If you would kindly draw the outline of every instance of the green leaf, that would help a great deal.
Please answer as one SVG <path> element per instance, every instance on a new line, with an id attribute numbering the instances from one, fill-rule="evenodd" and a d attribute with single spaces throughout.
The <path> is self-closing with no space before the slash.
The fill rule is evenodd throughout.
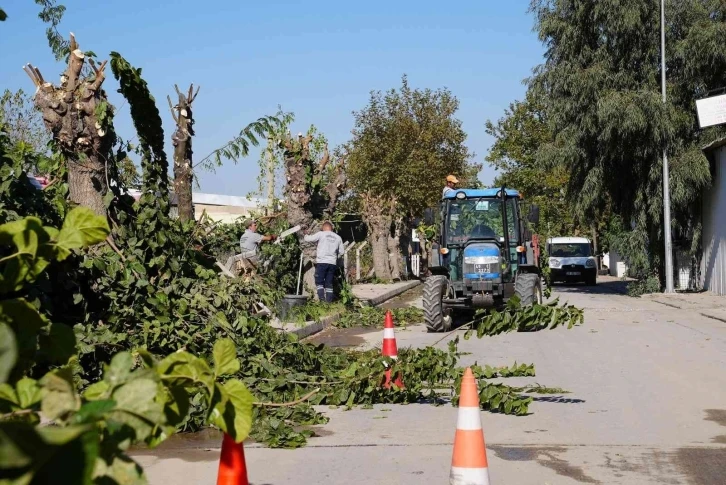
<path id="1" fill-rule="evenodd" d="M 18 357 L 22 359 L 34 359 L 37 347 L 37 339 L 39 330 L 46 325 L 36 309 L 23 299 L 8 300 L 0 301 L 0 321 L 9 325 L 13 331 L 15 335 L 17 345 Z"/>
<path id="2" fill-rule="evenodd" d="M 0 422 L 0 469 L 13 470 L 12 474 L 23 478 L 9 483 L 58 483 L 58 477 L 63 477 L 63 483 L 76 484 L 90 483 L 99 448 L 98 436 L 91 426 L 46 427 L 36 427 L 20 422 Z"/>
<path id="3" fill-rule="evenodd" d="M 65 364 L 75 354 L 76 346 L 76 342 L 75 335 L 72 328 L 64 324 L 58 323 L 52 323 L 48 335 L 41 335 L 39 339 L 39 350 L 42 357 L 55 364 Z"/>
<path id="4" fill-rule="evenodd" d="M 120 352 L 113 356 L 111 362 L 105 370 L 104 375 L 104 379 L 112 388 L 120 385 L 127 381 L 127 380 L 131 374 L 131 369 L 133 365 L 133 358 L 131 353 L 127 352 Z"/>
<path id="5" fill-rule="evenodd" d="M 107 393 L 110 389 L 109 384 L 105 381 L 99 381 L 87 387 L 82 396 L 87 400 L 97 400 L 107 395 Z"/>
<path id="6" fill-rule="evenodd" d="M 237 358 L 235 344 L 230 338 L 219 339 L 214 345 L 213 354 L 215 369 L 215 376 L 218 377 L 222 375 L 232 375 L 239 371 L 240 367 L 240 363 Z"/>
<path id="7" fill-rule="evenodd" d="M 252 422 L 252 407 L 254 400 L 252 395 L 242 382 L 236 379 L 232 379 L 221 385 L 216 383 L 215 388 L 215 398 L 213 402 L 214 406 L 210 415 L 210 423 L 217 426 L 228 434 L 239 443 L 243 441 L 249 434 Z"/>
<path id="8" fill-rule="evenodd" d="M 121 386 L 114 391 L 112 397 L 116 402 L 116 408 L 108 414 L 108 419 L 125 424 L 134 429 L 136 440 L 143 441 L 150 436 L 155 426 L 165 424 L 164 405 L 163 400 L 160 396 L 161 387 L 159 383 L 147 378 L 134 378 Z"/>
<path id="9" fill-rule="evenodd" d="M 41 463 L 40 468 L 35 471 L 34 478 L 34 483 L 56 483 L 59 476 L 63 476 L 63 482 L 70 484 L 82 484 L 91 482 L 100 446 L 98 434 L 89 426 L 70 426 L 65 428 L 51 427 L 37 428 L 38 433 L 46 443 L 54 446 L 46 453 L 43 461 L 37 460 Z"/>
<path id="10" fill-rule="evenodd" d="M 21 408 L 28 408 L 41 401 L 42 397 L 41 388 L 36 380 L 26 377 L 24 377 L 17 382 L 16 387 L 16 391 L 18 398 L 18 403 Z"/>
<path id="11" fill-rule="evenodd" d="M 7 324 L 0 322 L 0 384 L 7 382 L 7 380 L 12 370 L 16 363 L 18 356 L 18 351 L 14 333 L 10 327 Z"/>
<path id="12" fill-rule="evenodd" d="M 209 396 L 213 396 L 215 380 L 214 374 L 205 361 L 187 352 L 181 351 L 170 355 L 163 359 L 158 365 L 157 370 L 164 380 L 183 385 L 203 384 L 206 388 Z"/>
<path id="13" fill-rule="evenodd" d="M 97 400 L 84 403 L 74 417 L 74 422 L 79 424 L 91 422 L 100 419 L 107 413 L 113 410 L 116 406 L 116 401 L 110 399 L 106 400 Z"/>
<path id="14" fill-rule="evenodd" d="M 80 409 L 80 399 L 76 393 L 73 381 L 72 372 L 67 368 L 63 368 L 47 373 L 40 381 L 43 397 L 41 403 L 41 410 L 44 416 L 52 420 L 61 418 L 70 412 Z"/>
<path id="15" fill-rule="evenodd" d="M 169 424 L 175 426 L 181 423 L 186 417 L 189 411 L 190 403 L 190 396 L 182 386 L 175 386 L 167 388 L 168 394 L 168 399 L 165 406 L 165 415 Z"/>
<path id="16" fill-rule="evenodd" d="M 0 386 L 0 404 L 2 401 L 6 401 L 15 405 L 19 407 L 19 399 L 15 390 L 11 385 L 3 382 Z"/>
<path id="17" fill-rule="evenodd" d="M 86 247 L 101 242 L 109 235 L 110 231 L 106 218 L 95 214 L 91 209 L 84 207 L 76 207 L 67 216 L 64 222 L 57 239 L 57 243 L 58 247 L 68 250 Z"/>

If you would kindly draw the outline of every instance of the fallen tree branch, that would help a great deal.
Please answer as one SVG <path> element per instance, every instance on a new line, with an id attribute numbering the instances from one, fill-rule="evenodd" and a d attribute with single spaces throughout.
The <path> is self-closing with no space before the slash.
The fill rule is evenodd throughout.
<path id="1" fill-rule="evenodd" d="M 301 403 L 307 400 L 315 394 L 319 392 L 320 388 L 314 390 L 297 400 L 287 403 L 258 402 L 252 403 L 255 405 L 267 407 L 290 407 Z"/>
<path id="2" fill-rule="evenodd" d="M 34 410 L 30 409 L 24 409 L 22 410 L 14 411 L 6 414 L 0 415 L 0 421 L 14 417 L 30 414 L 35 412 Z"/>

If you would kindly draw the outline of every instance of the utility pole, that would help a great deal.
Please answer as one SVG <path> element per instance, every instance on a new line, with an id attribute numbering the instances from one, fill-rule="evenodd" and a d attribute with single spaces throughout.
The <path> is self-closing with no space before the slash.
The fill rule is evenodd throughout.
<path id="1" fill-rule="evenodd" d="M 669 171 L 667 153 L 667 146 L 664 146 L 663 153 L 663 193 L 664 215 L 664 229 L 665 251 L 666 293 L 674 293 L 673 259 L 671 235 L 671 221 L 670 204 L 669 181 Z M 665 0 L 661 0 L 661 66 L 662 94 L 663 102 L 665 105 L 667 100 L 666 89 L 666 61 L 665 38 Z"/>
<path id="2" fill-rule="evenodd" d="M 268 136 L 267 153 L 266 152 L 267 160 L 267 171 L 266 175 L 267 181 L 267 203 L 270 213 L 274 212 L 274 208 L 273 206 L 274 200 L 275 178 L 275 170 L 273 156 L 273 141 L 272 136 Z"/>

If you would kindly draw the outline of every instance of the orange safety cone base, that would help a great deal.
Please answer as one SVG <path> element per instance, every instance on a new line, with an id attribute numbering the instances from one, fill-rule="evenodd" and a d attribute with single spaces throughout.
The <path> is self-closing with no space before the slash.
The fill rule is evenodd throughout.
<path id="1" fill-rule="evenodd" d="M 385 380 L 384 386 L 387 390 L 392 386 L 391 377 L 391 369 L 387 369 L 385 373 Z M 402 376 L 400 372 L 396 374 L 396 378 L 393 383 L 398 387 L 405 390 L 405 387 L 402 380 Z"/>
<path id="2" fill-rule="evenodd" d="M 217 481 L 217 485 L 249 485 L 246 466 L 243 444 L 235 442 L 233 438 L 226 433 L 224 433 Z"/>
<path id="3" fill-rule="evenodd" d="M 382 348 L 382 355 L 389 357 L 397 357 L 397 346 L 395 338 L 391 339 L 384 338 Z"/>
<path id="4" fill-rule="evenodd" d="M 483 430 L 481 424 L 481 412 L 477 386 L 477 382 L 470 368 L 467 368 L 461 382 L 458 415 L 450 475 L 450 485 L 489 485 L 488 463 Z"/>

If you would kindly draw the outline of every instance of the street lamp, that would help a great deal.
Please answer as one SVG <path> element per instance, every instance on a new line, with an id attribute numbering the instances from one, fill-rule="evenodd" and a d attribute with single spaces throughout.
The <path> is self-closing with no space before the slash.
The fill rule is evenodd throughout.
<path id="1" fill-rule="evenodd" d="M 667 153 L 667 146 L 664 146 L 663 153 L 663 193 L 664 215 L 664 229 L 665 249 L 666 293 L 674 293 L 673 255 L 672 252 L 671 229 L 670 199 L 669 186 L 669 171 Z M 664 105 L 666 104 L 666 62 L 665 39 L 665 0 L 661 0 L 661 65 L 662 97 Z"/>

